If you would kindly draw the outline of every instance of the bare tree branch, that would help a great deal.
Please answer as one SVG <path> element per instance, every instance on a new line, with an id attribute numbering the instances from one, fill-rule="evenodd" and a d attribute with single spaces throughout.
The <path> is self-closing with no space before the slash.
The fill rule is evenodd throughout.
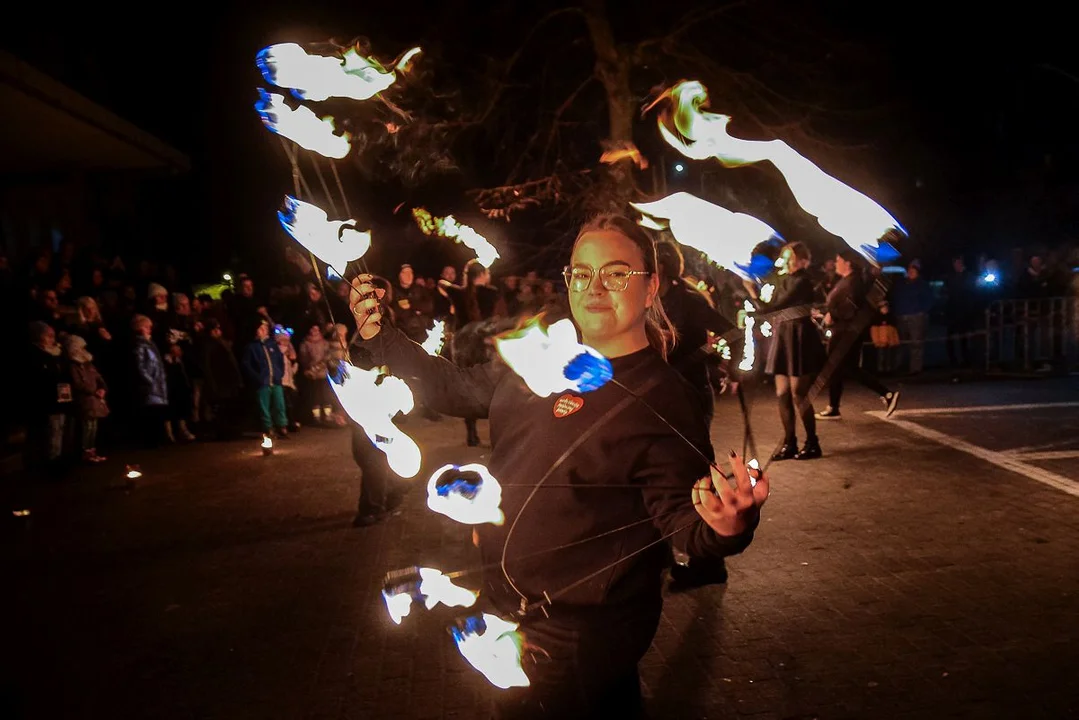
<path id="1" fill-rule="evenodd" d="M 489 100 L 485 108 L 479 115 L 476 121 L 481 123 L 487 119 L 498 104 L 507 85 L 510 75 L 532 40 L 540 29 L 555 18 L 565 15 L 583 13 L 579 7 L 572 7 L 561 8 L 550 12 L 541 18 L 533 25 L 514 52 L 505 62 L 502 74 L 502 80 Z"/>
<path id="2" fill-rule="evenodd" d="M 661 36 L 646 39 L 639 42 L 633 48 L 631 57 L 636 61 L 643 57 L 644 53 L 654 46 L 664 46 L 675 41 L 683 34 L 698 24 L 733 10 L 750 5 L 755 0 L 731 0 L 733 1 L 708 9 L 698 9 L 686 13 L 669 32 Z"/>

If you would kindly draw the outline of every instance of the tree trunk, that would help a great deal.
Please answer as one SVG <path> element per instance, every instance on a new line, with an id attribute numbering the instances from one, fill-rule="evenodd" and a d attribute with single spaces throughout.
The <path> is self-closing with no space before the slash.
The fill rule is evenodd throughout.
<path id="1" fill-rule="evenodd" d="M 635 110 L 630 85 L 630 73 L 631 65 L 629 56 L 616 42 L 607 14 L 605 0 L 584 0 L 584 14 L 596 57 L 595 73 L 606 91 L 608 112 L 608 144 L 613 147 L 629 146 L 633 139 L 632 129 Z M 623 211 L 628 200 L 633 199 L 635 190 L 630 162 L 622 161 L 609 166 L 603 187 L 597 198 L 597 210 Z"/>

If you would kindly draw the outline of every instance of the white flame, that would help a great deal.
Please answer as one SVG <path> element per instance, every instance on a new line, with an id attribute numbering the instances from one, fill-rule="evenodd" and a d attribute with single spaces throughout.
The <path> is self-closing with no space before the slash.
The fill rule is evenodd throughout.
<path id="1" fill-rule="evenodd" d="M 383 376 L 378 368 L 362 370 L 348 363 L 342 363 L 342 383 L 338 384 L 331 377 L 330 385 L 348 416 L 362 427 L 375 446 L 386 454 L 389 467 L 402 478 L 412 478 L 418 473 L 422 463 L 420 449 L 413 439 L 391 421 L 398 412 L 408 414 L 414 407 L 414 397 L 408 385 L 400 378 L 390 375 Z"/>
<path id="2" fill-rule="evenodd" d="M 272 438 L 268 435 L 264 435 L 261 444 L 261 446 L 264 450 L 273 448 L 273 443 Z"/>
<path id="3" fill-rule="evenodd" d="M 462 655 L 473 667 L 484 675 L 492 684 L 501 689 L 513 687 L 528 687 L 531 683 L 521 667 L 521 639 L 516 630 L 519 624 L 504 620 L 488 613 L 482 613 L 482 619 L 487 628 L 482 633 L 457 631 L 453 636 Z"/>
<path id="4" fill-rule="evenodd" d="M 659 126 L 661 134 L 668 143 L 688 157 L 699 160 L 714 157 L 727 166 L 734 166 L 769 161 L 780 171 L 801 208 L 815 217 L 824 230 L 840 237 L 851 247 L 873 262 L 881 239 L 893 231 L 905 232 L 901 225 L 876 202 L 824 172 L 781 140 L 753 141 L 734 138 L 727 133 L 730 116 L 706 112 L 700 109 L 707 101 L 707 91 L 700 82 L 681 82 L 669 92 L 675 107 L 673 117 L 675 127 L 685 140 L 679 137 L 665 126 L 661 117 Z"/>
<path id="5" fill-rule="evenodd" d="M 743 308 L 746 313 L 745 320 L 743 357 L 738 367 L 742 371 L 747 372 L 752 370 L 756 360 L 755 349 L 755 340 L 753 331 L 756 321 L 755 317 L 751 313 L 755 310 L 749 299 L 745 300 Z"/>
<path id="6" fill-rule="evenodd" d="M 609 362 L 597 351 L 578 342 L 577 330 L 569 318 L 558 321 L 548 327 L 545 333 L 538 323 L 529 325 L 518 337 L 497 338 L 495 343 L 497 351 L 505 361 L 525 382 L 536 395 L 543 397 L 565 391 L 584 392 L 594 388 L 566 377 L 566 368 L 584 353 L 601 364 Z"/>
<path id="7" fill-rule="evenodd" d="M 712 262 L 745 278 L 749 277 L 737 264 L 749 262 L 755 247 L 776 235 L 775 230 L 762 221 L 750 215 L 731 211 L 686 192 L 678 192 L 651 203 L 629 203 L 643 215 L 641 225 L 660 230 L 669 229 L 679 243 L 703 252 Z"/>
<path id="8" fill-rule="evenodd" d="M 439 570 L 430 568 L 418 568 L 420 581 L 414 592 L 421 597 L 415 597 L 412 590 L 405 590 L 395 593 L 382 592 L 388 611 L 393 622 L 400 625 L 403 618 L 410 614 L 412 601 L 422 599 L 427 610 L 432 610 L 439 602 L 448 607 L 470 607 L 476 603 L 478 593 L 454 584 L 450 578 L 442 574 Z"/>
<path id="9" fill-rule="evenodd" d="M 444 321 L 439 320 L 435 320 L 432 328 L 428 330 L 427 337 L 421 346 L 429 355 L 436 356 L 441 352 L 444 343 L 445 325 Z"/>
<path id="10" fill-rule="evenodd" d="M 298 98 L 314 101 L 322 101 L 332 97 L 360 100 L 366 100 L 387 89 L 396 81 L 396 69 L 404 70 L 412 57 L 420 52 L 420 48 L 414 48 L 404 55 L 394 68 L 388 70 L 375 60 L 361 55 L 354 50 L 347 51 L 343 58 L 310 54 L 297 43 L 283 43 L 270 46 L 262 50 L 257 57 L 257 63 L 267 81 L 284 88 L 290 88 Z"/>
<path id="11" fill-rule="evenodd" d="M 347 132 L 340 135 L 335 134 L 334 120 L 329 117 L 319 119 L 311 109 L 301 106 L 294 110 L 286 104 L 284 96 L 274 93 L 268 93 L 259 89 L 261 98 L 256 107 L 266 127 L 276 133 L 295 142 L 302 147 L 325 157 L 339 159 L 345 157 L 350 152 L 350 136 Z"/>
<path id="12" fill-rule="evenodd" d="M 475 252 L 481 265 L 488 268 L 500 257 L 499 253 L 489 241 L 469 226 L 461 224 L 451 215 L 444 218 L 433 217 L 429 212 L 422 208 L 415 208 L 413 214 L 421 230 L 428 235 L 451 238 L 464 244 Z"/>
<path id="13" fill-rule="evenodd" d="M 469 464 L 458 467 L 452 464 L 447 464 L 435 471 L 432 475 L 427 486 L 428 506 L 431 510 L 466 525 L 475 525 L 485 523 L 499 525 L 503 524 L 505 517 L 500 507 L 502 493 L 500 485 L 485 466 L 478 464 Z M 438 480 L 446 473 L 455 470 L 459 473 L 476 472 L 480 478 L 480 483 L 474 488 L 451 485 L 439 487 Z"/>
<path id="14" fill-rule="evenodd" d="M 371 245 L 371 233 L 357 230 L 355 220 L 330 221 L 326 212 L 316 205 L 285 196 L 285 210 L 278 212 L 279 221 L 288 233 L 305 248 L 332 268 L 338 275 L 343 276 L 349 262 L 362 258 Z"/>
<path id="15" fill-rule="evenodd" d="M 411 594 L 407 592 L 402 592 L 393 594 L 389 594 L 384 591 L 383 596 L 385 602 L 391 619 L 395 624 L 400 625 L 404 617 L 406 617 L 410 614 L 413 598 Z"/>

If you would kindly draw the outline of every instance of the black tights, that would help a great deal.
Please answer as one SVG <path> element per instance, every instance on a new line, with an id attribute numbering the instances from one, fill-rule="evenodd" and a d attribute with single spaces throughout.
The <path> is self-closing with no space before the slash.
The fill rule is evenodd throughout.
<path id="1" fill-rule="evenodd" d="M 813 376 L 809 375 L 797 376 L 775 375 L 775 387 L 779 405 L 779 411 L 785 434 L 785 444 L 797 444 L 796 421 L 796 407 L 800 413 L 803 426 L 805 430 L 807 443 L 817 442 L 816 424 L 813 406 L 808 400 L 807 396 L 813 383 Z"/>

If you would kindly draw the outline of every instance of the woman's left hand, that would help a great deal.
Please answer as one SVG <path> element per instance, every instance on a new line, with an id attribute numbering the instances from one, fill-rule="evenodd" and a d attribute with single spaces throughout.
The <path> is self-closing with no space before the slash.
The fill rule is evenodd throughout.
<path id="1" fill-rule="evenodd" d="M 703 478 L 694 485 L 691 494 L 695 509 L 709 526 L 719 535 L 729 537 L 739 536 L 755 522 L 761 508 L 769 496 L 769 480 L 759 469 L 747 467 L 742 458 L 732 451 L 730 457 L 735 484 L 733 488 L 722 474 L 713 467 L 710 477 Z"/>

